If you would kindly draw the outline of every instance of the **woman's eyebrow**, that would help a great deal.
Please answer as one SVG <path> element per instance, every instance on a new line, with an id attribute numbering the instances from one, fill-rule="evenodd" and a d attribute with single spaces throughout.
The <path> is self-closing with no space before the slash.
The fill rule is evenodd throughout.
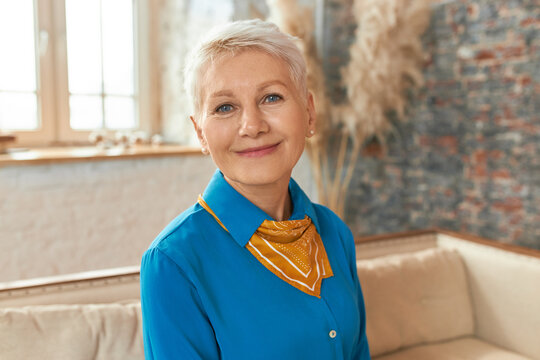
<path id="1" fill-rule="evenodd" d="M 213 98 L 223 96 L 233 96 L 233 92 L 230 90 L 221 90 L 216 92 L 215 92 L 210 95 L 210 98 Z"/>
<path id="2" fill-rule="evenodd" d="M 273 85 L 280 85 L 286 87 L 287 87 L 285 83 L 279 80 L 270 80 L 272 81 L 263 82 L 263 83 L 259 85 L 258 90 L 262 90 Z"/>

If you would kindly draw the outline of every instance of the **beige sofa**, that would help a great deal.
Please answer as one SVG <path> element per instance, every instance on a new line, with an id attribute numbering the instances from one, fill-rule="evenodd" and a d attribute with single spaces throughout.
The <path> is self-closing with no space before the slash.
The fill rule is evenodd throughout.
<path id="1" fill-rule="evenodd" d="M 363 288 L 366 305 L 367 321 L 367 333 L 373 358 L 378 360 L 425 359 L 516 359 L 540 359 L 540 252 L 491 242 L 483 239 L 442 231 L 423 232 L 366 238 L 357 243 L 357 265 L 359 278 Z"/>
<path id="2" fill-rule="evenodd" d="M 367 313 L 367 330 L 372 356 L 380 360 L 414 359 L 481 359 L 485 360 L 540 359 L 540 252 L 494 247 L 493 243 L 440 231 L 420 232 L 359 239 L 357 246 L 357 264 L 359 277 L 363 287 Z M 144 359 L 142 338 L 137 267 L 132 267 L 50 278 L 0 284 L 0 359 Z"/>

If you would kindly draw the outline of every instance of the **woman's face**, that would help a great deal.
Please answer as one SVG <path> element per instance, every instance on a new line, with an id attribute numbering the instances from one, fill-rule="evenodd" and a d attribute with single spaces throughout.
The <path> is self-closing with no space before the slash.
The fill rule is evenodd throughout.
<path id="1" fill-rule="evenodd" d="M 201 90 L 202 88 L 200 116 L 197 122 L 192 119 L 202 146 L 208 149 L 215 163 L 228 180 L 240 185 L 264 185 L 288 182 L 293 168 L 304 150 L 305 138 L 310 136 L 310 131 L 315 129 L 315 118 L 313 101 L 311 94 L 304 100 L 290 77 L 287 65 L 281 60 L 259 51 L 249 50 L 231 57 L 225 57 L 211 64 L 202 77 Z"/>

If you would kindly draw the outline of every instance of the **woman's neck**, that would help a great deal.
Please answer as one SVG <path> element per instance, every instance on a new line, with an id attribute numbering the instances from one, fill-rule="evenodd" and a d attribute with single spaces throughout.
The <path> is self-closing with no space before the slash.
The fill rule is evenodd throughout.
<path id="1" fill-rule="evenodd" d="M 261 185 L 248 185 L 237 182 L 225 177 L 225 180 L 238 192 L 277 221 L 288 220 L 292 213 L 292 201 L 290 197 L 288 189 L 289 181 L 280 181 L 276 183 Z"/>

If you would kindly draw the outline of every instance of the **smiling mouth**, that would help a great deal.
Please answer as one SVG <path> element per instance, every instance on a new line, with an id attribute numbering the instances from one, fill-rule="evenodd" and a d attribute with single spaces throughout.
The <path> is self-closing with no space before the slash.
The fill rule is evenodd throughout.
<path id="1" fill-rule="evenodd" d="M 244 157 L 254 157 L 252 158 L 260 157 L 273 153 L 277 148 L 280 144 L 282 142 L 278 142 L 278 143 L 270 145 L 267 145 L 259 147 L 251 148 L 240 151 L 237 151 L 237 154 Z"/>

